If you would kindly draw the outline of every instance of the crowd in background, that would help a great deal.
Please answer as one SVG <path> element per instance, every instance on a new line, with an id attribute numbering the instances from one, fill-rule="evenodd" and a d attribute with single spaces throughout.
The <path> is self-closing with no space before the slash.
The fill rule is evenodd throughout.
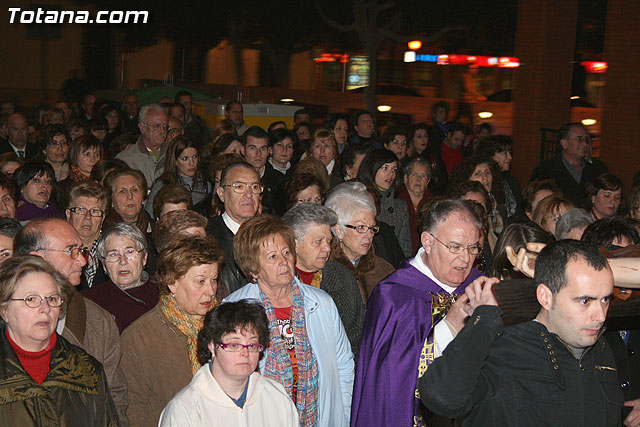
<path id="1" fill-rule="evenodd" d="M 81 100 L 62 99 L 48 107 L 24 112 L 11 102 L 3 102 L 0 118 L 0 256 L 10 258 L 0 263 L 0 312 L 5 322 L 1 336 L 0 385 L 12 398 L 0 401 L 0 418 L 15 424 L 30 417 L 59 417 L 76 426 L 98 421 L 107 425 L 196 425 L 214 417 L 226 425 L 306 425 L 330 426 L 365 425 L 369 415 L 362 407 L 372 389 L 359 370 L 376 360 L 371 337 L 380 319 L 371 319 L 369 300 L 381 311 L 378 286 L 428 251 L 433 237 L 453 254 L 466 253 L 465 276 L 455 284 L 467 283 L 470 271 L 504 280 L 526 277 L 517 257 L 531 244 L 571 238 L 610 251 L 640 243 L 640 174 L 629 189 L 593 155 L 592 137 L 581 123 L 569 123 L 557 131 L 558 156 L 535 167 L 530 180 L 521 184 L 510 168 L 519 143 L 506 135 L 494 135 L 488 123 L 472 127 L 451 121 L 447 102 L 434 104 L 431 123 L 416 123 L 407 128 L 390 122 L 380 129 L 371 111 L 315 117 L 303 108 L 294 113 L 292 128 L 277 120 L 266 129 L 245 125 L 242 103 L 231 100 L 225 107 L 225 118 L 210 127 L 192 111 L 193 95 L 184 91 L 141 107 L 137 94 L 129 92 L 118 105 L 88 93 Z M 451 200 L 469 201 L 449 208 L 464 211 L 478 222 L 478 242 L 462 249 L 431 234 L 439 210 Z M 19 398 L 32 381 L 38 384 L 38 392 Z M 626 346 L 636 345 L 637 330 L 624 336 Z M 627 299 L 629 294 L 616 290 L 616 298 Z M 20 376 L 22 383 L 10 384 L 12 375 Z"/>

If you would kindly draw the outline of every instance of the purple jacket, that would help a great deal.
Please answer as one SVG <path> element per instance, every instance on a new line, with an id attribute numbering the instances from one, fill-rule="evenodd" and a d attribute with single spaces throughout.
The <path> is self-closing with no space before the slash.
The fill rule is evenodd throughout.
<path id="1" fill-rule="evenodd" d="M 432 329 L 431 293 L 446 292 L 414 267 L 405 262 L 394 272 L 377 285 L 370 296 L 367 304 L 359 358 L 356 367 L 356 374 L 351 411 L 351 426 L 414 426 L 415 392 L 417 385 L 419 360 L 421 352 L 426 340 Z M 468 278 L 453 293 L 462 294 L 468 284 L 483 274 L 478 270 L 472 269 Z"/>

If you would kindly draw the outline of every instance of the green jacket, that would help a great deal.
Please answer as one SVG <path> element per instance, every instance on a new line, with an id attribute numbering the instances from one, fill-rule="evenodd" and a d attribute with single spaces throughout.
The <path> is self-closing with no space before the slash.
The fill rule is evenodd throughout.
<path id="1" fill-rule="evenodd" d="M 86 352 L 59 336 L 53 350 L 50 366 L 50 371 L 43 383 L 39 384 L 33 380 L 21 365 L 7 339 L 4 325 L 0 330 L 0 425 L 5 426 L 120 426 L 117 411 L 109 393 L 104 372 L 101 364 Z"/>

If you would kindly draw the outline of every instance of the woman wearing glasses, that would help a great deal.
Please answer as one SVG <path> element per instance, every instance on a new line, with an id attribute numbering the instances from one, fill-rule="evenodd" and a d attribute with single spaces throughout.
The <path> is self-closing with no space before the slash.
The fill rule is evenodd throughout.
<path id="1" fill-rule="evenodd" d="M 145 237 L 135 226 L 124 223 L 118 223 L 104 231 L 97 243 L 97 252 L 107 273 L 110 280 L 105 283 L 87 290 L 83 292 L 83 296 L 87 297 L 109 312 L 114 315 L 120 333 L 133 322 L 156 305 L 159 299 L 158 284 L 149 278 L 149 274 L 143 270 L 147 259 L 148 248 Z"/>
<path id="2" fill-rule="evenodd" d="M 44 145 L 42 152 L 45 161 L 51 165 L 54 170 L 56 181 L 61 181 L 65 179 L 69 176 L 70 168 L 68 161 L 69 146 L 71 142 L 71 138 L 63 125 L 47 125 L 44 130 Z"/>
<path id="3" fill-rule="evenodd" d="M 323 195 L 326 189 L 320 179 L 313 174 L 305 173 L 295 173 L 286 185 L 287 209 L 289 209 L 297 205 L 304 203 L 323 204 Z"/>
<path id="4" fill-rule="evenodd" d="M 108 201 L 108 192 L 105 188 L 93 181 L 89 181 L 73 186 L 68 194 L 68 203 L 65 211 L 66 219 L 74 228 L 82 241 L 82 246 L 88 250 L 87 264 L 83 269 L 82 281 L 79 286 L 79 290 L 86 289 L 106 282 L 107 278 L 103 269 L 100 264 L 97 248 L 97 242 L 101 232 Z"/>
<path id="5" fill-rule="evenodd" d="M 186 188 L 190 193 L 195 210 L 202 211 L 199 207 L 207 208 L 210 203 L 213 191 L 213 187 L 210 182 L 205 179 L 199 169 L 200 159 L 199 151 L 189 139 L 183 136 L 175 137 L 169 144 L 165 158 L 163 174 L 153 183 L 145 205 L 146 210 L 152 217 L 156 217 L 153 208 L 153 200 L 163 186 L 171 184 L 179 184 Z"/>
<path id="6" fill-rule="evenodd" d="M 351 348 L 335 304 L 329 295 L 314 287 L 303 284 L 295 276 L 295 238 L 293 230 L 278 218 L 265 214 L 248 219 L 241 226 L 234 240 L 234 254 L 236 262 L 251 282 L 228 297 L 224 301 L 238 301 L 246 298 L 257 299 L 263 304 L 269 321 L 270 343 L 260 363 L 260 373 L 282 384 L 296 405 L 301 426 L 349 426 L 351 398 L 353 384 L 354 366 Z"/>
<path id="7" fill-rule="evenodd" d="M 131 324 L 122 334 L 122 355 L 121 368 L 127 380 L 129 404 L 127 415 L 131 426 L 157 426 L 162 410 L 176 393 L 188 384 L 201 366 L 197 354 L 197 336 L 203 325 L 205 314 L 219 303 L 215 298 L 222 259 L 222 254 L 213 241 L 207 238 L 190 236 L 173 242 L 160 252 L 158 266 L 160 297 L 158 304 Z M 112 259 L 119 255 L 119 266 L 123 271 L 130 267 L 129 258 L 133 257 L 131 248 L 119 246 L 116 253 L 105 252 L 105 256 Z M 124 281 L 135 273 L 131 272 L 116 280 Z"/>
<path id="8" fill-rule="evenodd" d="M 232 427 L 234 426 L 295 427 L 299 426 L 298 416 L 295 405 L 281 384 L 273 380 L 262 376 L 256 369 L 262 353 L 269 345 L 269 332 L 268 319 L 262 306 L 247 299 L 236 302 L 220 304 L 205 316 L 204 326 L 198 337 L 198 355 L 203 366 L 197 372 L 187 387 L 181 390 L 169 403 L 162 413 L 159 423 L 160 427 L 195 426 L 210 426 L 215 419 L 215 424 Z"/>
<path id="9" fill-rule="evenodd" d="M 331 228 L 335 238 L 332 242 L 331 260 L 339 262 L 349 269 L 357 279 L 363 301 L 365 305 L 369 295 L 377 283 L 395 270 L 391 264 L 376 255 L 372 249 L 374 236 L 380 230 L 376 223 L 376 206 L 365 185 L 359 182 L 350 181 L 340 184 L 331 191 L 326 199 L 325 206 L 334 211 L 338 217 L 337 224 Z"/>
<path id="10" fill-rule="evenodd" d="M 337 221 L 337 216 L 332 210 L 322 205 L 310 203 L 304 203 L 296 206 L 287 211 L 281 219 L 294 230 L 296 245 L 296 267 L 297 275 L 301 282 L 323 290 L 331 296 L 335 303 L 349 339 L 353 353 L 357 357 L 360 341 L 364 316 L 364 309 L 357 281 L 348 269 L 338 262 L 330 261 L 331 243 L 333 239 L 331 228 Z"/>
<path id="11" fill-rule="evenodd" d="M 41 258 L 29 255 L 10 258 L 0 264 L 0 314 L 4 320 L 0 333 L 0 387 L 3 391 L 3 397 L 0 402 L 0 419 L 3 425 L 42 425 L 47 424 L 70 425 L 90 425 L 113 426 L 118 425 L 118 416 L 108 388 L 102 365 L 80 348 L 72 345 L 55 331 L 59 317 L 64 316 L 72 290 L 71 284 Z"/>

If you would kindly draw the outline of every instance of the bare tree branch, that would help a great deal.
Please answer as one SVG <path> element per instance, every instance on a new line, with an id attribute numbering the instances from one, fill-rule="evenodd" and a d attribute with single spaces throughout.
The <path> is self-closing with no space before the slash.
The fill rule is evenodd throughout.
<path id="1" fill-rule="evenodd" d="M 348 32 L 355 31 L 356 27 L 355 22 L 349 25 L 340 24 L 336 21 L 330 18 L 325 14 L 320 5 L 319 1 L 316 1 L 316 6 L 320 15 L 325 22 L 329 25 L 343 32 Z"/>

